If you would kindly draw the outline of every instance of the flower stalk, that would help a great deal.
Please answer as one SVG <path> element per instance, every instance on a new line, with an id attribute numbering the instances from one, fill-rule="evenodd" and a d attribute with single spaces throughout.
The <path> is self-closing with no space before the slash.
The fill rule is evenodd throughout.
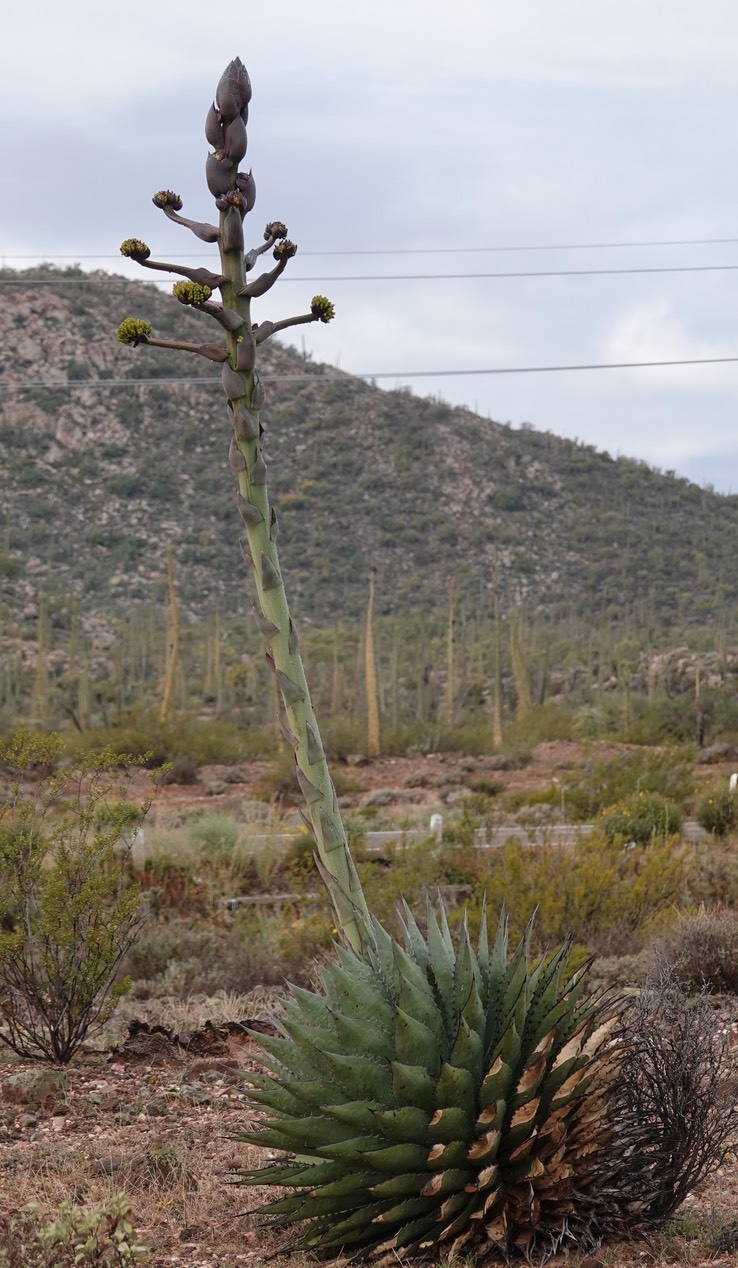
<path id="1" fill-rule="evenodd" d="M 254 616 L 266 643 L 266 662 L 275 678 L 282 707 L 279 729 L 294 752 L 297 776 L 305 802 L 304 820 L 315 841 L 317 865 L 332 903 L 337 933 L 345 945 L 360 955 L 374 938 L 363 892 L 349 848 L 308 688 L 297 632 L 289 611 L 277 550 L 278 518 L 269 498 L 261 413 L 265 394 L 257 369 L 257 348 L 277 332 L 299 324 L 333 319 L 334 307 L 324 296 L 314 296 L 308 313 L 273 321 L 252 322 L 251 300 L 268 292 L 297 251 L 281 221 L 267 223 L 263 244 L 246 251 L 242 222 L 255 203 L 254 177 L 237 169 L 247 150 L 246 127 L 251 88 L 244 65 L 236 58 L 224 71 L 206 121 L 206 138 L 214 148 L 206 160 L 206 180 L 220 216 L 217 227 L 181 217 L 182 199 L 170 189 L 158 192 L 153 200 L 169 219 L 190 229 L 199 239 L 219 244 L 220 273 L 151 261 L 148 245 L 135 238 L 122 243 L 121 252 L 146 267 L 180 274 L 189 280 L 174 285 L 175 298 L 213 317 L 225 332 L 225 345 L 200 345 L 156 338 L 149 323 L 127 317 L 117 333 L 123 343 L 188 350 L 222 363 L 222 377 L 231 431 L 229 463 L 238 480 L 237 504 L 244 526 L 241 550 L 251 569 L 256 597 Z M 260 256 L 271 249 L 277 266 L 248 283 L 247 278 Z M 211 300 L 212 291 L 220 290 L 221 303 Z"/>

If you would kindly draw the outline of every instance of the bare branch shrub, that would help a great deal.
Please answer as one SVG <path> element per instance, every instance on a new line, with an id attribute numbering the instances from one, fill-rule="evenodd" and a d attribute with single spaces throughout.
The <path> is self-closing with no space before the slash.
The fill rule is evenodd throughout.
<path id="1" fill-rule="evenodd" d="M 145 919 L 139 892 L 127 874 L 126 860 L 137 827 L 148 807 L 135 807 L 125 797 L 137 760 L 103 753 L 76 755 L 61 763 L 64 746 L 60 738 L 21 731 L 0 747 L 0 765 L 5 775 L 5 790 L 0 803 L 0 1040 L 23 1057 L 67 1063 L 90 1031 L 103 1024 L 131 983 L 119 977 L 118 970 Z"/>
<path id="2" fill-rule="evenodd" d="M 622 1019 L 621 1037 L 625 1052 L 610 1106 L 614 1131 L 611 1174 L 603 1179 L 602 1194 L 611 1190 L 622 1215 L 624 1231 L 658 1226 L 670 1217 L 692 1190 L 721 1164 L 738 1139 L 738 1089 L 724 1034 L 717 1032 L 714 1010 L 705 992 L 690 1000 L 682 991 L 672 968 L 662 963 Z"/>

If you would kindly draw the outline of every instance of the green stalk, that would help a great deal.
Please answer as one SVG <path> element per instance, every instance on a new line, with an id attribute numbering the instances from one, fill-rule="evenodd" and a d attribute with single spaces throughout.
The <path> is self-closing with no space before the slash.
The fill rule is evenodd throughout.
<path id="1" fill-rule="evenodd" d="M 207 158 L 206 179 L 219 211 L 218 227 L 190 221 L 178 215 L 183 202 L 170 191 L 161 191 L 153 201 L 173 220 L 190 228 L 202 240 L 219 243 L 220 274 L 177 266 L 177 272 L 191 278 L 174 286 L 176 298 L 214 317 L 226 333 L 226 345 L 182 345 L 153 338 L 150 325 L 129 317 L 117 331 L 121 342 L 183 348 L 222 363 L 232 435 L 229 462 L 238 475 L 240 513 L 245 523 L 246 541 L 240 545 L 252 569 L 257 602 L 253 612 L 267 644 L 266 660 L 276 680 L 283 711 L 279 726 L 294 752 L 298 778 L 306 805 L 304 819 L 316 842 L 316 862 L 333 907 L 337 932 L 344 943 L 360 954 L 370 938 L 368 910 L 347 840 L 312 704 L 295 628 L 290 615 L 277 553 L 277 516 L 269 501 L 260 409 L 265 395 L 256 370 L 257 347 L 274 333 L 289 326 L 333 317 L 333 306 L 321 296 L 314 297 L 309 314 L 252 327 L 251 299 L 269 290 L 297 248 L 286 239 L 286 227 L 276 222 L 266 226 L 263 245 L 245 255 L 241 222 L 254 203 L 255 191 L 252 175 L 239 174 L 238 163 L 247 150 L 245 126 L 251 90 L 247 72 L 238 58 L 223 72 L 206 125 L 206 136 L 215 149 Z M 150 260 L 148 246 L 134 238 L 123 243 L 121 252 L 150 268 L 168 268 Z M 277 267 L 247 284 L 247 275 L 258 257 L 273 246 Z M 209 301 L 214 288 L 221 290 L 222 306 Z"/>

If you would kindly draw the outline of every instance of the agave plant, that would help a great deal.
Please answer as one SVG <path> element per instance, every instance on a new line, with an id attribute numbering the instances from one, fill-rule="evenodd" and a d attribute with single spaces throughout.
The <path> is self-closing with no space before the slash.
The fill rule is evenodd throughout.
<path id="1" fill-rule="evenodd" d="M 251 322 L 250 302 L 266 294 L 297 251 L 281 221 L 268 223 L 260 246 L 245 250 L 243 220 L 255 203 L 254 176 L 238 172 L 247 147 L 246 125 L 252 85 L 239 58 L 224 70 L 206 121 L 206 180 L 219 212 L 218 225 L 185 219 L 179 195 L 163 189 L 153 199 L 166 216 L 220 250 L 220 271 L 155 262 L 141 239 L 127 239 L 120 250 L 145 267 L 181 274 L 173 295 L 218 323 L 225 341 L 199 344 L 157 339 L 149 323 L 129 316 L 117 330 L 122 343 L 182 349 L 221 364 L 230 434 L 229 462 L 238 479 L 237 505 L 246 530 L 241 549 L 252 571 L 256 601 L 254 613 L 283 704 L 281 727 L 293 750 L 318 866 L 332 904 L 338 937 L 334 961 L 323 965 L 315 991 L 291 988 L 277 1037 L 262 1038 L 266 1073 L 253 1079 L 252 1099 L 262 1123 L 242 1140 L 284 1152 L 284 1161 L 239 1174 L 243 1184 L 284 1186 L 290 1193 L 263 1206 L 265 1219 L 279 1226 L 299 1224 L 298 1243 L 328 1255 L 345 1248 L 362 1254 L 390 1249 L 424 1254 L 478 1245 L 490 1253 L 544 1255 L 569 1236 L 580 1249 L 610 1231 L 670 1213 L 678 1195 L 720 1157 L 735 1121 L 725 1116 L 713 1151 L 700 1147 L 705 1096 L 681 1096 L 662 1109 L 651 1094 L 664 1080 L 659 1047 L 650 1073 L 627 1084 L 638 1044 L 623 1040 L 614 1003 L 584 996 L 586 972 L 568 973 L 568 946 L 530 965 L 531 928 L 509 958 L 504 914 L 490 949 L 484 919 L 476 950 L 464 925 L 455 946 L 445 918 L 428 911 L 425 934 L 405 907 L 401 941 L 394 940 L 371 916 L 349 851 L 282 582 L 277 549 L 277 516 L 269 500 L 261 414 L 265 391 L 257 371 L 257 348 L 275 333 L 297 323 L 331 320 L 334 306 L 323 296 L 314 296 L 308 312 L 286 320 Z M 701 1106 L 692 1137 L 698 1144 L 677 1163 L 667 1135 L 693 1102 Z M 276 266 L 249 282 L 248 276 L 266 250 L 273 250 Z M 629 1160 L 639 1158 L 639 1194 L 628 1192 Z M 645 1106 L 646 1135 L 639 1120 Z"/>
<path id="2" fill-rule="evenodd" d="M 293 1159 L 243 1174 L 243 1183 L 279 1185 L 298 1190 L 263 1208 L 274 1225 L 304 1224 L 297 1244 L 325 1252 L 403 1250 L 407 1253 L 455 1251 L 469 1244 L 503 1251 L 554 1248 L 565 1232 L 585 1245 L 599 1206 L 598 1182 L 609 1131 L 606 1094 L 618 1048 L 610 1042 L 613 1016 L 605 1001 L 584 998 L 585 973 L 567 974 L 568 946 L 528 969 L 529 929 L 509 960 L 504 916 L 490 949 L 484 920 L 476 952 L 464 925 L 456 951 L 444 916 L 428 912 L 426 937 L 405 906 L 403 946 L 372 920 L 370 945 L 363 957 L 339 948 L 338 962 L 322 967 L 318 994 L 292 987 L 278 1037 L 263 1040 L 272 1074 L 257 1077 L 253 1099 L 269 1112 L 266 1125 L 240 1138 L 292 1153 Z"/>

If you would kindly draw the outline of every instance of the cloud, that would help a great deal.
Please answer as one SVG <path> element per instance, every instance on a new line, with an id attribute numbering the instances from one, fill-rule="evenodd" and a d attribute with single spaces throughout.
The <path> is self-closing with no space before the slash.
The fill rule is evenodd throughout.
<path id="1" fill-rule="evenodd" d="M 683 321 L 673 313 L 668 301 L 660 300 L 639 305 L 617 316 L 604 339 L 601 353 L 603 361 L 619 363 L 689 360 L 738 356 L 738 345 L 735 340 L 725 341 L 703 337 L 687 328 Z M 665 389 L 680 390 L 694 388 L 723 393 L 738 376 L 738 366 L 722 365 L 696 365 L 658 368 L 634 368 L 628 371 L 629 378 L 652 392 L 660 392 Z"/>

